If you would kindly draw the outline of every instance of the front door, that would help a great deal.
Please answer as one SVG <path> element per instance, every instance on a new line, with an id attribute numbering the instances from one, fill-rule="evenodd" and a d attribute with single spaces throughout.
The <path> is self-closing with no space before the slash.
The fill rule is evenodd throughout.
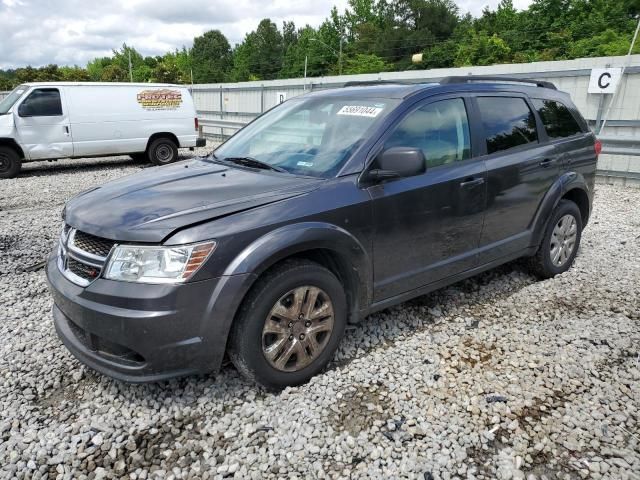
<path id="1" fill-rule="evenodd" d="M 445 98 L 424 103 L 408 113 L 386 137 L 382 150 L 392 147 L 409 147 L 422 149 L 426 159 L 426 172 L 416 176 L 392 180 L 369 187 L 374 213 L 374 301 L 380 301 L 415 289 L 474 267 L 478 261 L 476 255 L 481 233 L 486 199 L 486 170 L 483 162 L 473 157 L 466 99 L 461 98 Z"/>
<path id="2" fill-rule="evenodd" d="M 68 114 L 64 108 L 63 95 L 59 88 L 50 87 L 34 88 L 14 111 L 15 125 L 19 142 L 22 146 L 28 159 L 55 159 L 73 156 L 73 145 Z"/>

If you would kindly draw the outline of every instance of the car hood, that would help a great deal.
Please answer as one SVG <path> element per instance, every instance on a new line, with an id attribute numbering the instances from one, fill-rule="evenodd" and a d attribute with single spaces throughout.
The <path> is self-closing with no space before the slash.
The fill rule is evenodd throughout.
<path id="1" fill-rule="evenodd" d="M 304 194 L 318 187 L 323 180 L 272 172 L 228 167 L 202 159 L 196 159 L 167 166 L 149 169 L 86 191 L 73 198 L 67 203 L 64 214 L 66 222 L 73 227 L 93 235 L 118 241 L 146 242 L 159 243 L 174 231 L 190 225 L 207 221 Z"/>

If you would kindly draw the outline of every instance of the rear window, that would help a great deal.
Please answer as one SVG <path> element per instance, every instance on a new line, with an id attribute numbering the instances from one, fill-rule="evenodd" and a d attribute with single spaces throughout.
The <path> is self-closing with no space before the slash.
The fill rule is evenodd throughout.
<path id="1" fill-rule="evenodd" d="M 533 103 L 540 116 L 548 136 L 553 139 L 569 137 L 582 132 L 581 128 L 569 109 L 563 104 L 557 101 L 538 99 L 532 99 Z"/>
<path id="2" fill-rule="evenodd" d="M 478 97 L 477 99 L 485 135 L 487 153 L 489 154 L 536 142 L 538 139 L 535 118 L 524 98 L 508 97 Z"/>

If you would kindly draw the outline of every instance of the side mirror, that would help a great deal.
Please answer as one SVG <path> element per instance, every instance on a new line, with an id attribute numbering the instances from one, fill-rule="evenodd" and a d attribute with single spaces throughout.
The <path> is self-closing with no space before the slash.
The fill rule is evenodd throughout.
<path id="1" fill-rule="evenodd" d="M 402 177 L 409 177 L 421 174 L 426 171 L 426 161 L 422 150 L 410 147 L 392 147 L 379 154 L 376 161 L 380 169 L 371 170 L 369 176 L 375 180 L 383 180 Z"/>

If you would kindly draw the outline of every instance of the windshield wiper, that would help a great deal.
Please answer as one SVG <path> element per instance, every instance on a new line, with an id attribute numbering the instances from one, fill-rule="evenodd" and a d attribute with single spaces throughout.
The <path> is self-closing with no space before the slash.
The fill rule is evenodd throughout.
<path id="1" fill-rule="evenodd" d="M 266 170 L 276 171 L 283 173 L 288 173 L 288 171 L 284 169 L 259 160 L 252 157 L 247 156 L 245 157 L 227 157 L 223 159 L 223 161 L 233 163 L 239 165 Z"/>

